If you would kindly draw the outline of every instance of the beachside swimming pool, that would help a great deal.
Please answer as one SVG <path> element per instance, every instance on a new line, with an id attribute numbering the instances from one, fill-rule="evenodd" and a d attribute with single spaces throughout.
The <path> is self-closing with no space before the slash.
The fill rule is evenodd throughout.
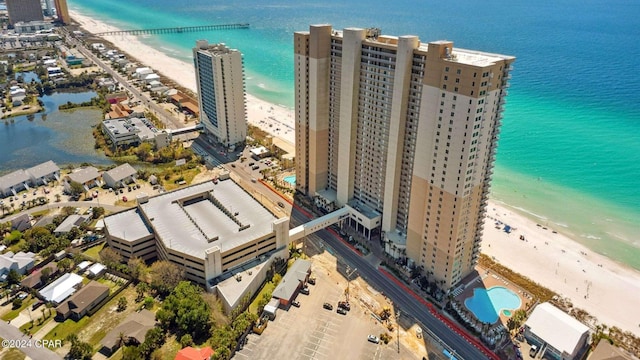
<path id="1" fill-rule="evenodd" d="M 465 306 L 473 313 L 478 320 L 488 323 L 495 323 L 498 319 L 501 311 L 509 312 L 518 309 L 521 305 L 521 300 L 513 291 L 501 286 L 496 286 L 489 289 L 476 288 L 472 297 L 467 298 L 464 302 Z"/>
<path id="2" fill-rule="evenodd" d="M 294 186 L 295 186 L 296 182 L 296 177 L 295 175 L 291 175 L 283 178 L 284 181 Z"/>

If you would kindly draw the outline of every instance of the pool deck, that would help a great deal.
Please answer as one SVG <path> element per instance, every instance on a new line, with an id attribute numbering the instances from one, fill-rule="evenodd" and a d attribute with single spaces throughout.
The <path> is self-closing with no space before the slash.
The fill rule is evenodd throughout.
<path id="1" fill-rule="evenodd" d="M 512 283 L 487 269 L 477 266 L 475 271 L 463 279 L 462 284 L 465 284 L 465 288 L 454 297 L 454 298 L 459 301 L 462 305 L 466 299 L 472 297 L 474 293 L 474 289 L 478 288 L 489 289 L 496 286 L 502 286 L 514 292 L 521 299 L 521 306 L 517 309 L 512 309 L 512 313 L 519 309 L 525 309 L 527 303 L 533 301 L 531 297 L 524 290 Z M 502 323 L 506 328 L 507 321 L 509 317 L 505 316 L 501 310 L 500 312 L 498 321 Z"/>

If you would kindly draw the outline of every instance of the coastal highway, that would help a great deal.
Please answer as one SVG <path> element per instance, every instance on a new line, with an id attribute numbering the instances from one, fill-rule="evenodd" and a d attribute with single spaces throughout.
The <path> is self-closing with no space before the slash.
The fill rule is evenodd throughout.
<path id="1" fill-rule="evenodd" d="M 454 356 L 458 359 L 466 359 L 471 360 L 488 359 L 488 356 L 455 332 L 434 316 L 425 306 L 373 266 L 362 257 L 349 248 L 340 240 L 325 229 L 314 233 L 334 250 L 337 256 L 341 258 L 353 268 L 357 268 L 360 275 L 373 287 L 385 294 L 403 314 L 408 314 L 419 321 L 456 352 Z M 299 223 L 306 223 L 310 219 L 294 206 L 291 213 L 292 219 Z"/>
<path id="2" fill-rule="evenodd" d="M 163 108 L 158 105 L 141 91 L 129 83 L 127 79 L 114 70 L 107 64 L 100 59 L 84 46 L 84 44 L 71 36 L 67 34 L 66 39 L 67 44 L 72 45 L 76 45 L 76 49 L 81 52 L 84 56 L 92 61 L 101 68 L 115 80 L 123 86 L 127 91 L 133 95 L 134 99 L 139 100 L 153 112 L 158 118 L 162 122 L 170 129 L 178 129 L 184 127 L 184 124 L 178 119 L 173 116 Z"/>

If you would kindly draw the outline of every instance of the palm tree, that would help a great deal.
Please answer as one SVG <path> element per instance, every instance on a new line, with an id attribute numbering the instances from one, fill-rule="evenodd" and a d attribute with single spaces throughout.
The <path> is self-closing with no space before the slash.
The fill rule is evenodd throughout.
<path id="1" fill-rule="evenodd" d="M 117 341 L 117 347 L 119 348 L 125 345 L 126 341 L 127 338 L 123 332 L 121 332 L 118 334 Z"/>

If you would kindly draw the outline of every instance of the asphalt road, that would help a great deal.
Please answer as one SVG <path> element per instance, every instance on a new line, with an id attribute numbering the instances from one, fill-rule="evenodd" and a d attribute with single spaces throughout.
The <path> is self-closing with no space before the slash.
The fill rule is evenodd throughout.
<path id="1" fill-rule="evenodd" d="M 487 356 L 474 346 L 461 337 L 430 313 L 429 309 L 412 296 L 399 287 L 391 280 L 363 258 L 326 230 L 315 232 L 323 241 L 335 251 L 336 255 L 340 257 L 353 268 L 357 268 L 359 274 L 372 286 L 386 295 L 403 314 L 407 314 L 418 320 L 450 347 L 454 350 L 458 359 L 467 359 L 472 360 L 487 359 Z M 300 222 L 305 222 L 310 219 L 294 207 L 290 216 Z"/>
<path id="2" fill-rule="evenodd" d="M 46 348 L 47 344 L 42 344 L 39 340 L 28 337 L 21 333 L 19 329 L 3 321 L 0 324 L 0 337 L 5 340 L 14 340 L 14 342 L 3 343 L 2 346 L 9 345 L 16 345 L 16 347 L 32 359 L 62 360 L 62 358 L 51 350 Z M 52 344 L 55 346 L 58 344 Z"/>

